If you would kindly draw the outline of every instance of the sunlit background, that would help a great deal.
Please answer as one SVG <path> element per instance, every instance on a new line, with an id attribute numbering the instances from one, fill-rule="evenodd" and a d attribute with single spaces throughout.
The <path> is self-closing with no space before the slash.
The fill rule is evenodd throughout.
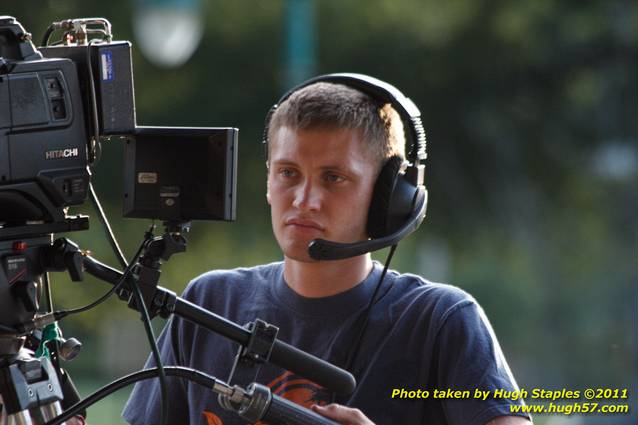
<path id="1" fill-rule="evenodd" d="M 193 223 L 187 252 L 173 257 L 163 268 L 161 284 L 178 292 L 196 275 L 210 269 L 239 267 L 277 260 L 282 257 L 272 236 L 265 194 L 265 170 L 260 143 L 264 116 L 271 105 L 291 85 L 316 74 L 343 71 L 367 73 L 395 84 L 421 108 L 428 137 L 427 183 L 430 194 L 429 214 L 418 232 L 400 245 L 393 267 L 459 286 L 476 296 L 490 318 L 519 385 L 526 389 L 630 388 L 632 412 L 627 415 L 535 416 L 537 425 L 637 425 L 638 389 L 638 82 L 638 3 L 633 1 L 483 0 L 369 0 L 365 1 L 307 0 L 72 0 L 18 1 L 0 0 L 0 14 L 15 16 L 38 41 L 51 21 L 74 17 L 103 16 L 111 21 L 116 39 L 132 41 L 138 125 L 229 126 L 240 127 L 237 221 L 233 223 Z M 85 344 L 80 357 L 66 365 L 85 396 L 120 375 L 140 368 L 149 350 L 138 315 L 115 298 L 92 311 L 61 323 L 66 336 L 75 336 Z M 101 161 L 93 170 L 93 180 L 126 254 L 132 257 L 149 222 L 122 218 L 122 145 L 105 142 Z M 60 273 L 53 276 L 54 300 L 59 307 L 81 306 L 105 292 L 109 286 L 89 278 L 76 284 Z M 103 261 L 116 263 L 89 202 L 77 211 L 92 215 L 91 231 L 67 235 Z M 91 425 L 116 425 L 128 391 L 120 391 L 89 410 Z"/>

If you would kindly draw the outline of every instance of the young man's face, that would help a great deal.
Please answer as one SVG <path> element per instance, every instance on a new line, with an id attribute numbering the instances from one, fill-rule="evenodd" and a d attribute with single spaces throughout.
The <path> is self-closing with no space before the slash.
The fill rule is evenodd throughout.
<path id="1" fill-rule="evenodd" d="M 319 238 L 339 242 L 351 242 L 367 239 L 366 228 L 367 216 L 378 168 L 376 162 L 363 144 L 359 131 L 344 129 L 324 129 L 294 130 L 283 126 L 275 132 L 269 146 L 269 161 L 267 198 L 271 208 L 273 232 L 285 256 L 300 261 L 312 261 L 307 252 L 309 241 Z"/>

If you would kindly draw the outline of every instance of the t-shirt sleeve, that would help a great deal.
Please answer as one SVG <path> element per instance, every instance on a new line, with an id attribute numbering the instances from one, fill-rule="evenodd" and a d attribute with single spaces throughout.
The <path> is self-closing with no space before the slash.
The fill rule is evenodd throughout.
<path id="1" fill-rule="evenodd" d="M 490 324 L 482 309 L 472 300 L 465 300 L 452 307 L 442 318 L 437 335 L 438 358 L 437 371 L 437 386 L 439 390 L 452 390 L 469 391 L 469 398 L 446 398 L 443 402 L 443 410 L 449 424 L 458 425 L 483 425 L 498 416 L 511 416 L 510 404 L 524 404 L 521 399 L 516 399 L 494 397 L 494 390 L 515 391 L 519 389 L 512 375 Z M 474 398 L 476 389 L 491 392 L 486 400 Z M 518 414 L 527 418 L 526 414 Z"/>
<path id="2" fill-rule="evenodd" d="M 153 378 L 137 382 L 122 413 L 123 418 L 132 425 L 153 425 L 160 423 L 161 399 L 161 393 L 159 379 Z M 166 376 L 167 389 L 168 417 L 165 423 L 188 423 L 189 412 L 188 407 L 185 382 L 181 378 Z M 163 365 L 178 365 L 183 364 L 179 347 L 180 324 L 182 320 L 173 316 L 167 323 L 157 342 Z M 151 355 L 146 363 L 145 368 L 154 367 L 155 363 Z"/>

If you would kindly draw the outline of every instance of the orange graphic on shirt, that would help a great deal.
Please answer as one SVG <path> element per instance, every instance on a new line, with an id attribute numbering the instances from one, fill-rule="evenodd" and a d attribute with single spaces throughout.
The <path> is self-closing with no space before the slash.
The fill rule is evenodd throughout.
<path id="1" fill-rule="evenodd" d="M 203 413 L 207 421 L 207 425 L 223 425 L 223 423 L 219 417 L 215 414 L 211 412 L 204 410 Z"/>
<path id="2" fill-rule="evenodd" d="M 289 400 L 304 407 L 309 408 L 314 404 L 324 405 L 328 403 L 330 395 L 327 390 L 311 381 L 287 371 L 266 385 L 271 389 L 272 393 Z M 224 425 L 219 417 L 211 412 L 204 410 L 203 413 L 207 420 L 209 425 Z M 266 425 L 262 422 L 258 422 L 254 425 Z"/>

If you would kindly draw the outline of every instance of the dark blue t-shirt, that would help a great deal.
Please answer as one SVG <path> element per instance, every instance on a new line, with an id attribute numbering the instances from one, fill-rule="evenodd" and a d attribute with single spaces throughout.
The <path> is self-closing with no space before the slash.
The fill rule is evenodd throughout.
<path id="1" fill-rule="evenodd" d="M 510 404 L 522 402 L 503 399 L 433 399 L 433 390 L 502 390 L 513 391 L 518 389 L 492 330 L 482 310 L 471 296 L 456 287 L 428 282 L 417 276 L 389 271 L 381 286 L 351 370 L 358 382 L 354 394 L 336 401 L 361 409 L 376 425 L 419 424 L 482 425 L 495 417 L 509 415 Z M 283 279 L 283 262 L 268 265 L 207 273 L 192 281 L 183 294 L 184 298 L 237 323 L 244 324 L 259 318 L 279 327 L 278 338 L 337 365 L 344 366 L 361 326 L 363 314 L 381 274 L 382 266 L 376 262 L 370 275 L 360 284 L 345 292 L 324 298 L 305 298 L 292 291 Z M 221 336 L 174 316 L 168 323 L 158 341 L 164 364 L 182 365 L 201 370 L 223 380 L 228 378 L 238 345 Z M 196 384 L 169 377 L 169 424 L 194 424 L 215 425 L 246 424 L 245 420 L 219 407 L 216 394 Z M 273 392 L 305 406 L 330 403 L 332 394 L 307 379 L 269 364 L 262 367 L 258 381 L 271 387 Z M 136 385 L 123 413 L 124 419 L 135 425 L 159 423 L 160 390 L 158 379 L 142 381 Z M 392 398 L 393 389 L 410 391 L 430 391 L 429 398 Z"/>

